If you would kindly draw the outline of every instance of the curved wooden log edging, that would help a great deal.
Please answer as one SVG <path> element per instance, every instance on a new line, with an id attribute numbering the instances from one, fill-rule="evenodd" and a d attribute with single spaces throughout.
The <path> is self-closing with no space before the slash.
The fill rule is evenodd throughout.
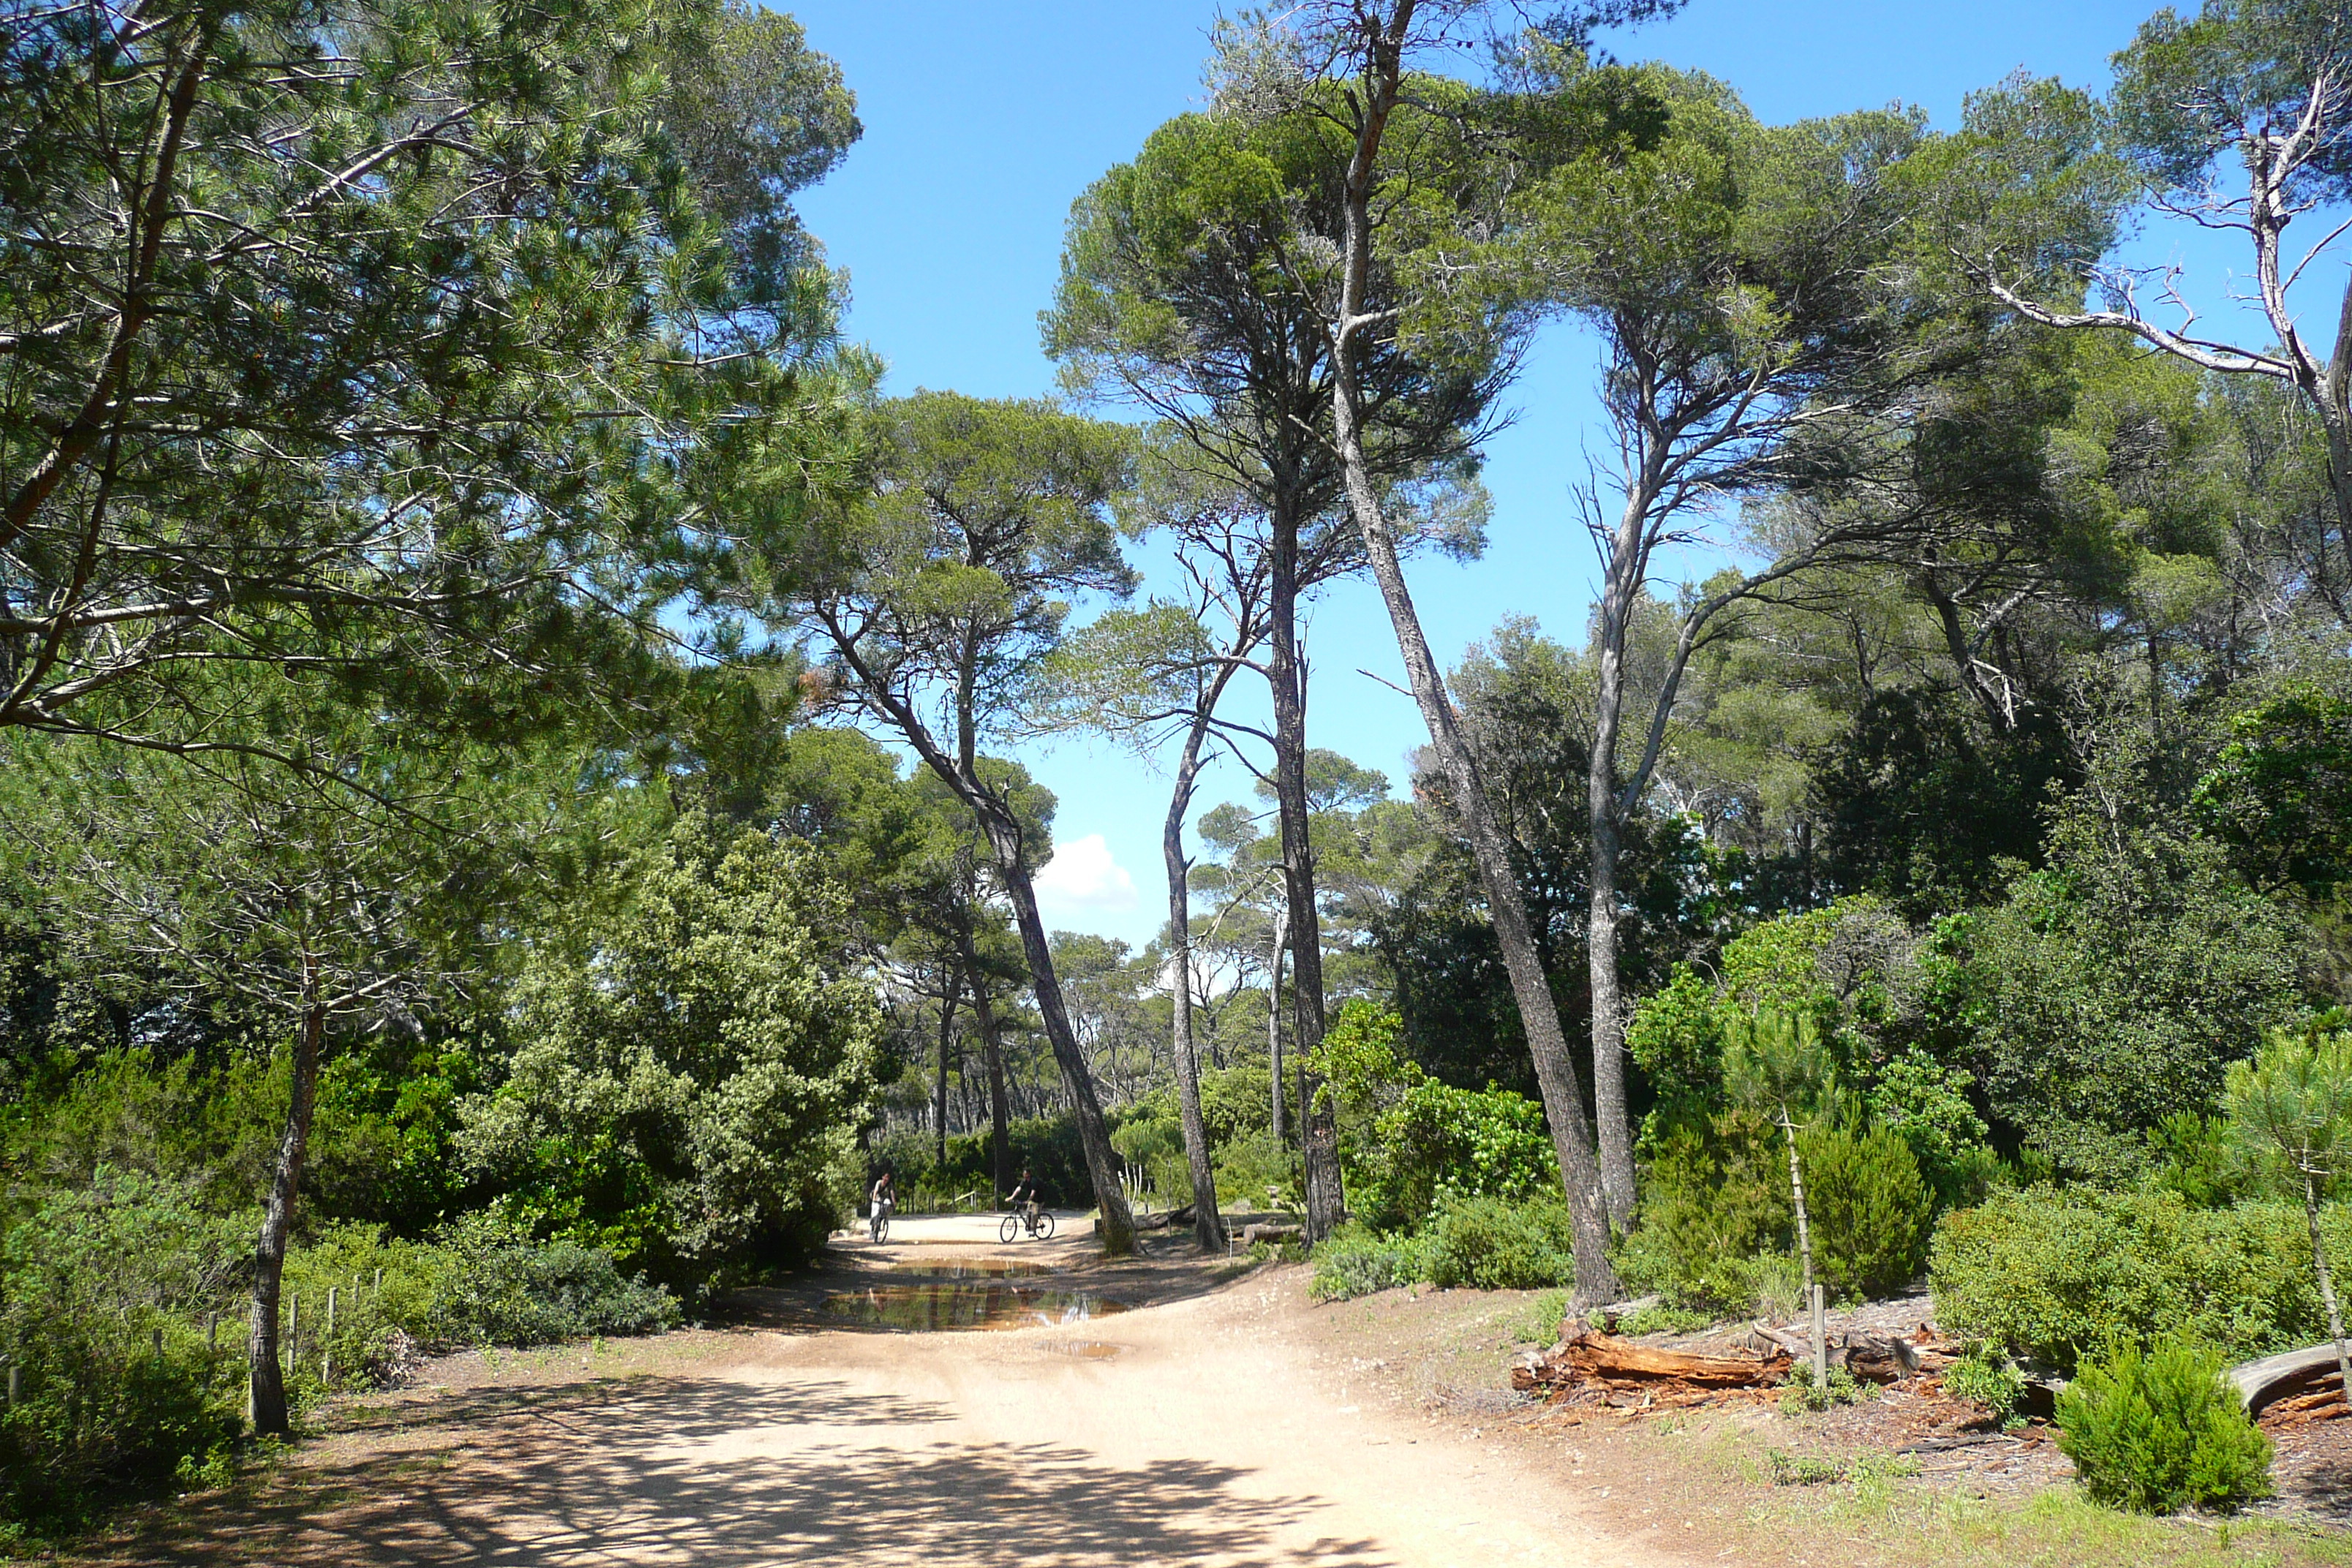
<path id="1" fill-rule="evenodd" d="M 2225 1374 L 2238 1391 L 2249 1413 L 2257 1414 L 2277 1399 L 2311 1391 L 2337 1370 L 2336 1352 L 2332 1341 L 2318 1345 L 2266 1357 L 2231 1368 Z"/>

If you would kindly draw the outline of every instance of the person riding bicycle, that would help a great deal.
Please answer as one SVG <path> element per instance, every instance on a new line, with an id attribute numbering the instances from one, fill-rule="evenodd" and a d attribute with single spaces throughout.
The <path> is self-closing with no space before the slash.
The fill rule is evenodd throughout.
<path id="1" fill-rule="evenodd" d="M 894 1178 L 890 1170 L 886 1167 L 875 1182 L 870 1191 L 870 1223 L 877 1235 L 895 1206 L 896 1195 Z"/>
<path id="2" fill-rule="evenodd" d="M 1040 1205 L 1036 1182 L 1028 1168 L 1024 1166 L 1008 1199 L 1008 1205 L 1022 1215 L 1028 1228 L 1034 1231 L 1036 1226 Z"/>

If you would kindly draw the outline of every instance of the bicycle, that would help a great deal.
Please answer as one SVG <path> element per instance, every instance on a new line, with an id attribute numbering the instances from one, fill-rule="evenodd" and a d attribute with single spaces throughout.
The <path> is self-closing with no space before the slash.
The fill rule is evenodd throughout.
<path id="1" fill-rule="evenodd" d="M 1000 1241 L 1008 1244 L 1015 1240 L 1024 1228 L 1031 1237 L 1041 1240 L 1050 1239 L 1054 1234 L 1055 1219 L 1053 1214 L 1041 1208 L 1034 1211 L 1015 1211 L 1005 1215 L 1000 1227 Z"/>
<path id="2" fill-rule="evenodd" d="M 874 1205 L 869 1225 L 872 1242 L 877 1245 L 886 1244 L 887 1238 L 889 1225 L 890 1205 L 884 1204 Z"/>

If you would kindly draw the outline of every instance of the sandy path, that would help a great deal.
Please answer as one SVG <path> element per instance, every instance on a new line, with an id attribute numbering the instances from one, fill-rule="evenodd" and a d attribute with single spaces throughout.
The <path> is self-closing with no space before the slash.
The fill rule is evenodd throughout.
<path id="1" fill-rule="evenodd" d="M 1500 1447 L 1469 1440 L 1313 1370 L 1296 1270 L 1087 1324 L 982 1333 L 758 1332 L 708 1336 L 689 1363 L 659 1376 L 449 1393 L 361 1443 L 334 1445 L 307 1464 L 309 1503 L 283 1495 L 268 1527 L 173 1542 L 172 1555 L 188 1561 L 305 1563 L 693 1564 L 1317 1564 L 1335 1568 L 1537 1562 L 1574 1565 L 1654 1565 L 1675 1560 L 1580 1522 L 1559 1485 Z"/>

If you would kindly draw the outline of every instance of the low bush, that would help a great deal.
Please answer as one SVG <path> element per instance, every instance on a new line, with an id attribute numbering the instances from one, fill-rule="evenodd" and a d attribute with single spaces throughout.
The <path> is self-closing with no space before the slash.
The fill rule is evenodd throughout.
<path id="1" fill-rule="evenodd" d="M 85 1517 L 118 1491 L 163 1485 L 188 1455 L 202 1456 L 233 1439 L 241 1426 L 242 1340 L 236 1315 L 249 1268 L 251 1231 L 246 1222 L 202 1214 L 175 1184 L 100 1166 L 89 1185 L 53 1196 L 9 1227 L 0 1242 L 0 1351 L 18 1372 L 17 1400 L 0 1410 L 0 1514 L 15 1519 L 68 1522 Z M 206 1328 L 216 1316 L 227 1318 L 226 1331 L 215 1341 Z"/>
<path id="2" fill-rule="evenodd" d="M 2224 1209 L 2198 1209 L 2170 1189 L 2148 1188 L 2122 1193 L 2038 1187 L 1996 1193 L 1981 1206 L 1948 1215 L 1935 1235 L 1928 1264 L 1938 1322 L 1946 1331 L 2064 1371 L 2101 1345 L 2129 1344 L 2142 1348 L 2176 1334 L 2212 1346 L 2232 1363 L 2289 1349 L 2326 1336 L 2326 1318 L 2313 1275 L 2308 1229 L 2299 1205 L 2249 1202 Z M 2330 1247 L 2352 1257 L 2352 1210 L 2335 1204 L 2323 1215 Z"/>
<path id="3" fill-rule="evenodd" d="M 1871 1391 L 1856 1380 L 1845 1367 L 1831 1366 L 1824 1382 L 1816 1383 L 1811 1363 L 1800 1361 L 1791 1369 L 1781 1394 L 1779 1409 L 1785 1415 L 1821 1413 L 1833 1407 L 1859 1403 L 1872 1396 Z"/>
<path id="4" fill-rule="evenodd" d="M 1439 1287 L 1468 1286 L 1483 1289 L 1540 1289 L 1570 1282 L 1574 1275 L 1571 1221 L 1564 1199 L 1549 1195 L 1517 1204 L 1492 1196 L 1452 1199 L 1440 1207 L 1426 1237 L 1428 1279 Z"/>
<path id="5" fill-rule="evenodd" d="M 656 1331 L 677 1321 L 679 1304 L 667 1290 L 640 1278 L 625 1278 L 610 1254 L 566 1241 L 540 1244 L 494 1213 L 483 1210 L 445 1229 L 440 1241 L 450 1255 L 447 1275 L 433 1305 L 430 1325 L 434 1340 L 464 1343 L 527 1346 L 606 1334 L 631 1335 Z"/>
<path id="6" fill-rule="evenodd" d="M 2146 1354 L 2131 1344 L 2120 1345 L 2106 1360 L 2086 1363 L 2058 1399 L 2059 1447 L 2075 1466 L 2086 1492 L 2096 1500 L 2143 1513 L 2171 1513 L 2187 1507 L 2224 1510 L 2269 1494 L 2270 1444 L 2247 1415 L 2233 1390 L 2222 1380 L 2221 1354 L 2183 1339 L 2168 1339 Z"/>
<path id="7" fill-rule="evenodd" d="M 1312 1254 L 1315 1268 L 1307 1288 L 1311 1299 L 1319 1301 L 1343 1300 L 1414 1283 L 1426 1276 L 1425 1246 L 1419 1238 L 1383 1237 L 1351 1224 L 1316 1247 Z"/>
<path id="8" fill-rule="evenodd" d="M 1996 1423 L 2006 1428 L 2018 1423 L 2027 1380 L 2021 1370 L 1994 1346 L 1979 1343 L 1952 1363 L 1944 1373 L 1944 1392 L 1951 1397 L 1977 1405 Z"/>
<path id="9" fill-rule="evenodd" d="M 1236 1204 L 1254 1209 L 1275 1204 L 1286 1205 L 1296 1201 L 1298 1184 L 1297 1154 L 1274 1139 L 1270 1131 L 1262 1130 L 1235 1139 L 1218 1150 L 1213 1173 L 1221 1204 Z"/>

